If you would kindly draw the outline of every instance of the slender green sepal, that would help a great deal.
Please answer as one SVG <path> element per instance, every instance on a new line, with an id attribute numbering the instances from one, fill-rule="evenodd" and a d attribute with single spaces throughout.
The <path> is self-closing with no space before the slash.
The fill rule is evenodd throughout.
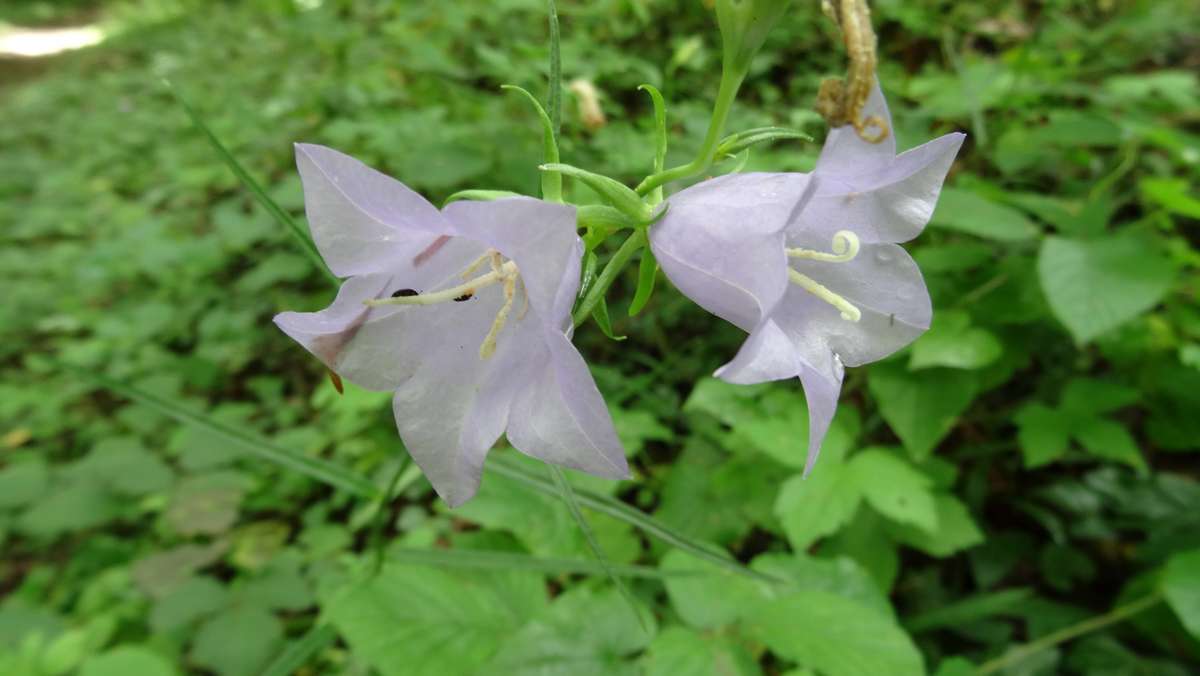
<path id="1" fill-rule="evenodd" d="M 734 161 L 732 168 L 726 173 L 734 174 L 742 172 L 748 163 L 750 156 L 750 151 L 748 148 L 735 155 L 731 155 L 726 158 Z"/>
<path id="2" fill-rule="evenodd" d="M 548 97 L 549 115 L 552 125 L 552 130 L 556 140 L 561 128 L 561 100 L 562 88 L 561 81 L 560 30 L 557 9 L 555 0 L 548 0 L 549 37 L 550 41 L 549 58 L 549 88 Z"/>
<path id="3" fill-rule="evenodd" d="M 179 422 L 197 427 L 221 436 L 249 454 L 361 497 L 374 498 L 380 494 L 379 489 L 367 479 L 333 463 L 309 457 L 275 445 L 253 434 L 245 432 L 212 419 L 175 402 L 144 391 L 126 383 L 114 380 L 90 370 L 68 365 L 64 367 L 82 379 L 155 410 Z"/>
<path id="4" fill-rule="evenodd" d="M 612 569 L 608 558 L 581 510 L 572 488 L 559 466 L 548 464 L 548 468 L 561 498 L 584 535 L 586 541 L 593 554 L 638 619 L 644 631 L 649 632 L 647 625 L 636 601 L 626 586 Z"/>
<path id="5" fill-rule="evenodd" d="M 603 198 L 613 207 L 629 218 L 640 223 L 649 219 L 653 213 L 650 205 L 645 204 L 637 193 L 614 179 L 565 164 L 549 163 L 538 167 L 544 172 L 551 174 L 564 174 L 579 179 Z"/>
<path id="6" fill-rule="evenodd" d="M 340 280 L 329 270 L 312 240 L 288 213 L 281 208 L 249 174 L 223 144 L 179 91 L 167 79 L 163 81 L 168 90 L 188 115 L 194 125 L 205 137 L 226 165 L 266 211 L 271 214 L 275 221 L 286 228 L 301 246 L 305 254 L 316 267 L 335 285 L 340 284 Z"/>
<path id="7" fill-rule="evenodd" d="M 543 164 L 553 164 L 559 162 L 559 154 L 554 123 L 541 104 L 530 92 L 516 85 L 502 85 L 501 89 L 519 92 L 525 96 L 534 107 L 541 121 L 543 129 Z M 543 172 L 541 178 L 542 196 L 546 201 L 562 203 L 562 182 L 560 174 L 549 172 Z"/>
<path id="8" fill-rule="evenodd" d="M 444 200 L 443 205 L 444 206 L 457 201 L 492 201 L 517 197 L 524 197 L 519 193 L 502 190 L 469 189 L 453 193 Z"/>
<path id="9" fill-rule="evenodd" d="M 707 571 L 670 570 L 643 566 L 614 564 L 610 562 L 607 566 L 593 560 L 546 558 L 513 552 L 501 551 L 458 549 L 451 550 L 433 549 L 389 548 L 387 552 L 388 565 L 412 565 L 439 568 L 454 568 L 484 570 L 519 570 L 553 575 L 568 574 L 599 575 L 613 574 L 623 577 L 658 579 L 712 575 Z"/>
<path id="10" fill-rule="evenodd" d="M 333 644 L 337 637 L 337 632 L 331 625 L 323 624 L 318 624 L 298 640 L 289 644 L 262 673 L 262 676 L 290 676 L 308 664 L 312 657 L 322 650 Z"/>
<path id="11" fill-rule="evenodd" d="M 812 137 L 798 130 L 782 127 L 763 127 L 742 131 L 725 137 L 717 146 L 716 154 L 718 158 L 730 155 L 735 155 L 746 149 L 759 144 L 783 140 L 794 140 L 813 141 Z"/>
<path id="12" fill-rule="evenodd" d="M 605 336 L 612 340 L 621 341 L 625 340 L 628 336 L 620 336 L 616 335 L 612 328 L 610 316 L 605 298 L 601 297 L 593 309 L 592 315 L 601 329 Z"/>
<path id="13" fill-rule="evenodd" d="M 617 500 L 582 489 L 575 489 L 574 494 L 579 504 L 596 512 L 604 514 L 636 528 L 646 534 L 695 557 L 706 561 L 737 575 L 762 582 L 784 585 L 792 585 L 788 580 L 751 569 L 724 555 L 710 546 L 694 542 L 637 509 Z M 507 458 L 498 454 L 489 459 L 487 469 L 545 495 L 558 496 L 559 492 L 553 484 L 542 476 L 531 473 Z"/>
<path id="14" fill-rule="evenodd" d="M 584 237 L 589 250 L 595 249 L 594 245 L 604 241 L 609 235 L 622 229 L 637 227 L 638 223 L 631 219 L 620 211 L 611 206 L 594 204 L 577 206 L 577 222 L 578 227 L 588 230 L 588 237 Z M 588 241 L 589 237 L 593 238 L 593 241 Z"/>
<path id="15" fill-rule="evenodd" d="M 589 289 L 573 313 L 574 325 L 578 326 L 583 323 L 606 293 L 618 274 L 628 263 L 634 254 L 646 244 L 646 229 L 638 229 L 626 239 L 606 265 Z"/>
<path id="16" fill-rule="evenodd" d="M 597 276 L 598 258 L 594 251 L 585 251 L 582 262 L 581 281 L 577 305 L 578 306 L 586 296 L 595 282 Z"/>
<path id="17" fill-rule="evenodd" d="M 634 297 L 628 309 L 628 316 L 632 317 L 637 315 L 645 306 L 652 295 L 657 277 L 658 265 L 655 257 L 650 247 L 646 246 L 642 250 L 639 265 L 638 283 Z"/>
<path id="18" fill-rule="evenodd" d="M 655 153 L 653 171 L 657 173 L 664 171 L 668 139 L 667 135 L 665 101 L 660 91 L 651 84 L 641 84 L 639 89 L 647 92 L 651 97 L 654 110 L 655 126 Z M 659 186 L 650 192 L 650 203 L 655 204 L 661 203 L 663 199 L 663 188 Z"/>

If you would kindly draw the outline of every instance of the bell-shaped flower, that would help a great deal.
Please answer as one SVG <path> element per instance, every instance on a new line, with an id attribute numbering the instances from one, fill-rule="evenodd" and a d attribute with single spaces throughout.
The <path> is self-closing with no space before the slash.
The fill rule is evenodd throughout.
<path id="1" fill-rule="evenodd" d="M 486 454 L 502 433 L 521 453 L 607 478 L 628 478 L 627 464 L 609 413 L 581 355 L 571 343 L 571 308 L 578 292 L 583 245 L 576 233 L 575 208 L 526 197 L 486 202 L 455 202 L 440 211 L 408 187 L 348 156 L 318 145 L 297 145 L 297 160 L 303 183 L 308 220 L 317 248 L 335 275 L 347 278 L 331 306 L 316 313 L 282 312 L 274 322 L 339 376 L 370 390 L 394 392 L 393 408 L 401 439 L 440 496 L 453 507 L 463 503 L 477 492 Z"/>
<path id="2" fill-rule="evenodd" d="M 670 197 L 668 212 L 650 231 L 650 243 L 659 263 L 676 287 L 704 308 L 750 333 L 737 355 L 714 374 L 729 382 L 745 384 L 799 377 L 808 401 L 810 424 L 806 470 L 812 466 L 835 411 L 845 368 L 878 360 L 909 344 L 930 326 L 931 302 L 918 267 L 897 243 L 916 237 L 930 219 L 944 179 L 965 136 L 955 132 L 896 156 L 892 134 L 876 144 L 864 141 L 850 125 L 831 130 L 813 173 L 736 173 L 701 182 Z M 891 128 L 891 117 L 877 85 L 862 112 Z"/>

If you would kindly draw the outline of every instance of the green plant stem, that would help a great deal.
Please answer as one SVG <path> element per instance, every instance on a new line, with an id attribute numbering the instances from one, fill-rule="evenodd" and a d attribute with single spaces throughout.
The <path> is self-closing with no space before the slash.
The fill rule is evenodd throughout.
<path id="1" fill-rule="evenodd" d="M 603 298 L 619 272 L 629 263 L 635 253 L 645 245 L 646 239 L 645 229 L 638 229 L 626 239 L 604 268 L 590 288 L 586 295 L 573 314 L 573 322 L 576 327 L 582 324 L 588 318 L 598 302 Z"/>
<path id="2" fill-rule="evenodd" d="M 711 166 L 716 148 L 722 136 L 730 110 L 745 76 L 745 72 L 736 72 L 730 68 L 724 68 L 716 100 L 704 142 L 698 154 L 692 162 L 656 173 L 643 180 L 635 190 L 640 195 L 645 195 L 656 188 L 672 181 L 700 174 Z"/>
<path id="3" fill-rule="evenodd" d="M 561 128 L 561 67 L 559 22 L 555 0 L 548 0 L 549 28 L 550 49 L 548 107 L 554 137 L 557 139 Z"/>
<path id="4" fill-rule="evenodd" d="M 373 571 L 377 574 L 382 568 L 384 558 L 382 537 L 389 505 L 395 499 L 401 479 L 412 457 L 406 454 L 401 460 L 388 484 L 386 491 L 382 494 L 374 522 L 371 535 L 372 547 L 374 551 L 374 566 Z"/>
<path id="5" fill-rule="evenodd" d="M 1042 651 L 1047 650 L 1070 640 L 1124 621 L 1151 608 L 1163 600 L 1161 594 L 1155 593 L 1114 609 L 1109 612 L 1059 630 L 1018 648 L 1008 651 L 1003 655 L 980 665 L 976 673 L 980 676 L 997 672 Z"/>

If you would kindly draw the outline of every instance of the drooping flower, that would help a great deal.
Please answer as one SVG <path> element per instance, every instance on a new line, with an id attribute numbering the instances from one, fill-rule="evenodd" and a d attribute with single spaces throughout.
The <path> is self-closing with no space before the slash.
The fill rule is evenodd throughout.
<path id="1" fill-rule="evenodd" d="M 583 244 L 576 233 L 575 208 L 528 198 L 453 203 L 441 211 L 404 185 L 346 155 L 321 146 L 297 144 L 297 160 L 304 187 L 306 210 L 314 241 L 333 273 L 347 278 L 331 306 L 316 313 L 284 312 L 274 322 L 339 376 L 370 390 L 394 391 L 393 408 L 400 437 L 439 495 L 453 507 L 463 503 L 477 492 L 486 454 L 502 433 L 523 454 L 607 478 L 628 478 L 628 469 L 610 415 L 582 357 L 571 343 L 571 308 L 578 291 Z"/>
<path id="2" fill-rule="evenodd" d="M 876 144 L 864 139 L 849 125 L 831 130 L 813 173 L 757 173 L 728 175 L 699 183 L 671 197 L 666 215 L 650 230 L 650 242 L 657 259 L 675 286 L 704 308 L 750 333 L 735 357 L 714 374 L 729 382 L 745 384 L 799 377 L 808 401 L 810 424 L 806 471 L 812 467 L 835 411 L 845 368 L 879 360 L 912 342 L 929 327 L 932 309 L 928 293 L 916 264 L 898 244 L 917 236 L 930 219 L 945 177 L 965 136 L 951 133 L 897 156 L 891 134 Z M 893 126 L 881 91 L 876 85 L 862 113 Z"/>

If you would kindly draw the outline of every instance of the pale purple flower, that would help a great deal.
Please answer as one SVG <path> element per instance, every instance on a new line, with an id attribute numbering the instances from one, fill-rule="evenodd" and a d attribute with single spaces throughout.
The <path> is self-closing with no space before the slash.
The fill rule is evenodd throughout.
<path id="1" fill-rule="evenodd" d="M 297 145 L 297 156 L 311 232 L 321 254 L 335 275 L 347 277 L 332 305 L 316 313 L 283 312 L 274 319 L 277 325 L 340 376 L 369 390 L 394 391 L 393 409 L 400 437 L 439 495 L 453 507 L 463 503 L 477 492 L 486 454 L 502 433 L 524 454 L 607 478 L 628 478 L 627 464 L 609 413 L 582 357 L 571 343 L 571 308 L 578 292 L 583 245 L 576 233 L 575 208 L 526 197 L 486 202 L 455 202 L 441 211 L 402 184 L 348 156 L 318 145 Z"/>
<path id="2" fill-rule="evenodd" d="M 876 145 L 862 140 L 851 126 L 831 130 L 812 174 L 792 173 L 733 174 L 702 182 L 669 198 L 669 211 L 650 231 L 650 244 L 665 273 L 680 290 L 704 308 L 750 333 L 734 359 L 714 374 L 728 382 L 745 384 L 799 377 L 808 401 L 810 424 L 806 471 L 811 468 L 835 411 L 845 368 L 878 360 L 909 344 L 929 327 L 932 306 L 919 269 L 905 251 L 895 244 L 917 236 L 931 217 L 941 186 L 965 135 L 954 132 L 897 156 L 893 135 Z M 877 116 L 893 127 L 881 90 L 876 86 L 863 112 L 864 117 Z"/>

